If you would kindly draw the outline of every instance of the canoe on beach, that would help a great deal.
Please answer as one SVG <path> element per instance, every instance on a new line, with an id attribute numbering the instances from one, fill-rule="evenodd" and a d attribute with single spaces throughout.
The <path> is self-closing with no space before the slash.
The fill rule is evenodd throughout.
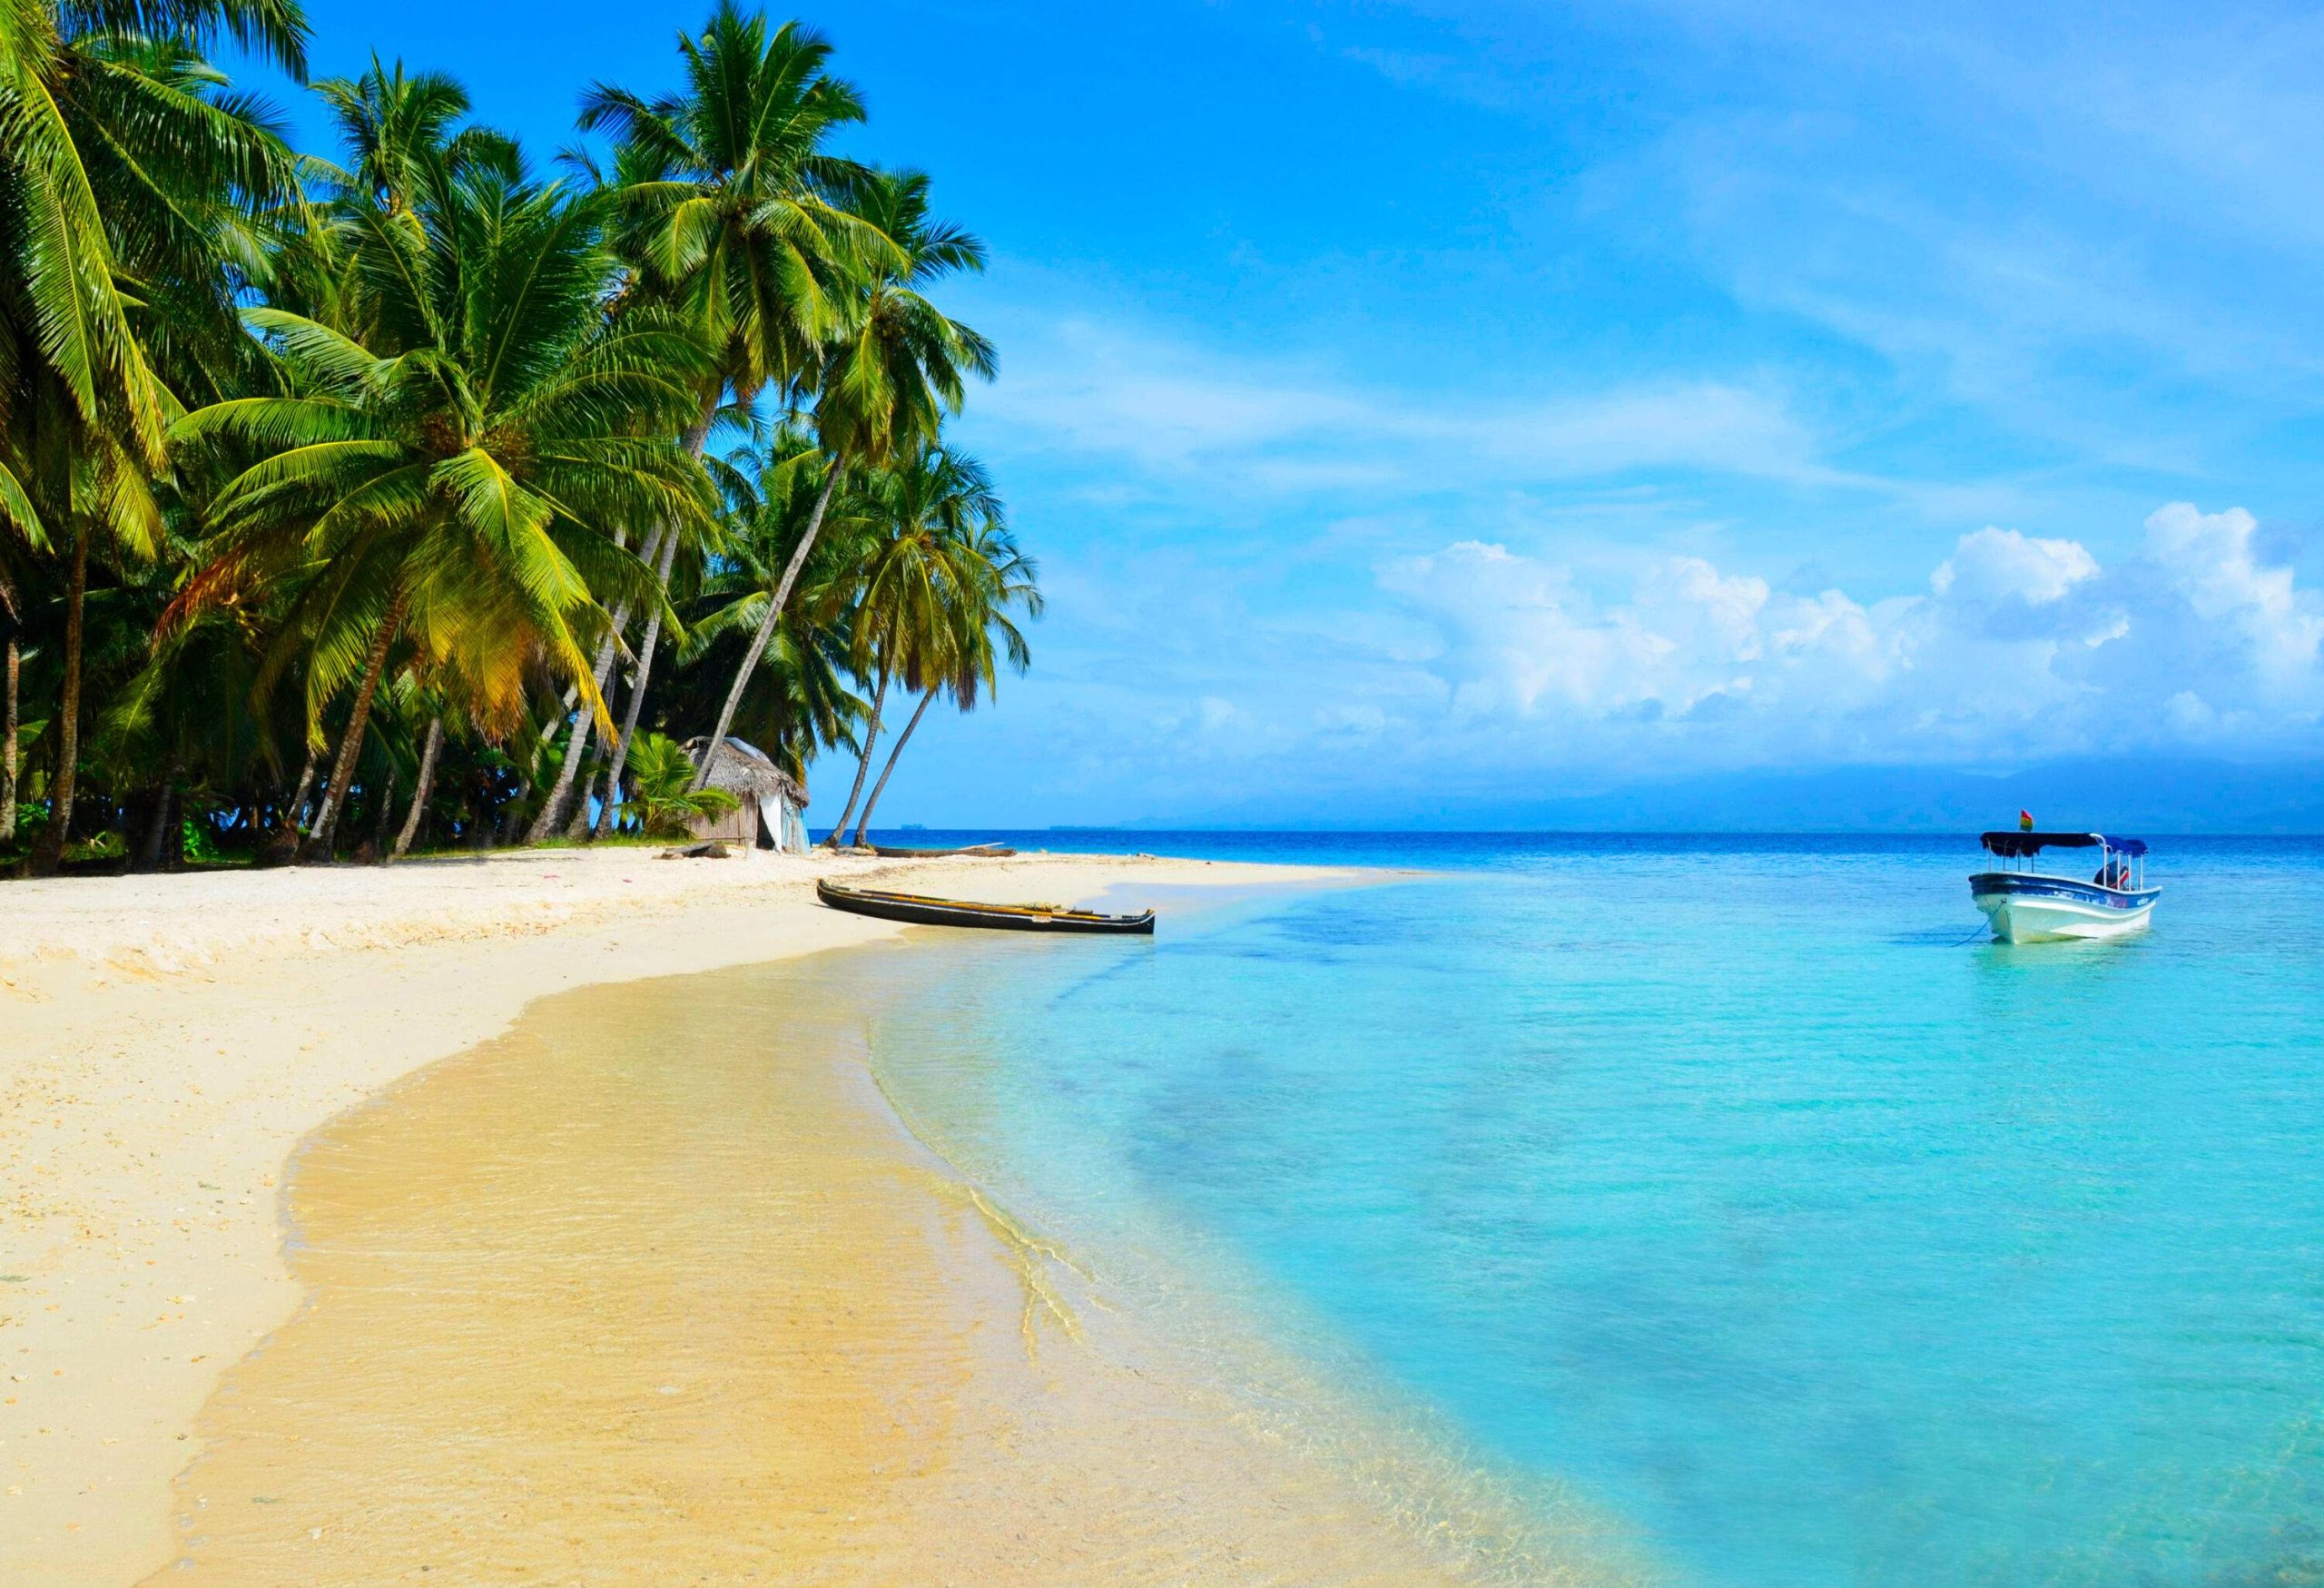
<path id="1" fill-rule="evenodd" d="M 960 847 L 912 847 L 873 844 L 870 846 L 874 854 L 882 858 L 905 859 L 926 859 L 953 857 L 1007 858 L 1015 856 L 1019 852 L 1007 844 L 993 843 Z"/>
<path id="2" fill-rule="evenodd" d="M 1019 931 L 1152 935 L 1156 915 L 1152 908 L 1135 914 L 1115 915 L 1045 904 L 1006 904 L 958 901 L 890 892 L 847 888 L 819 879 L 816 891 L 822 904 L 847 912 L 919 924 Z"/>

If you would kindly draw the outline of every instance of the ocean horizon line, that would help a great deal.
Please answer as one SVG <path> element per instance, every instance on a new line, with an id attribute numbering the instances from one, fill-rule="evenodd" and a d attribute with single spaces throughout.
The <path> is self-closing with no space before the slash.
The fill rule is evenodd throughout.
<path id="1" fill-rule="evenodd" d="M 1804 828 L 1640 827 L 1438 827 L 1410 825 L 1236 825 L 1055 824 L 1030 826 L 930 824 L 875 829 L 870 836 L 884 841 L 993 835 L 1010 836 L 1086 834 L 1158 837 L 1360 837 L 1524 838 L 1930 839 L 1970 838 L 2002 828 Z M 2324 840 L 2324 830 L 2170 830 L 2133 823 L 2102 825 L 2044 823 L 2045 830 L 2093 833 L 2135 826 L 2138 836 L 2166 841 Z M 829 831 L 810 827 L 811 833 L 819 843 Z"/>

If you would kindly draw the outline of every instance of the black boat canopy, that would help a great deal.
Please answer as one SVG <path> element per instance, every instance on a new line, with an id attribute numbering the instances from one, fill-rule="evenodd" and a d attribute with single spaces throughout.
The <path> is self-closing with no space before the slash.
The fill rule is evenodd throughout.
<path id="1" fill-rule="evenodd" d="M 2149 849 L 2143 840 L 2088 833 L 2056 833 L 2002 831 L 1983 833 L 1981 846 L 1990 853 L 2004 858 L 2028 858 L 2047 847 L 2087 848 L 2100 846 L 2134 857 L 2143 857 Z"/>

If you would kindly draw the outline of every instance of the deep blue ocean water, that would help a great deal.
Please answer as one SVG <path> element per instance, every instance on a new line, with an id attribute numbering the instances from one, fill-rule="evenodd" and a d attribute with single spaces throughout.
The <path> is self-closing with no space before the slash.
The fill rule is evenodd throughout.
<path id="1" fill-rule="evenodd" d="M 2007 947 L 1984 941 L 1964 880 L 1979 860 L 1971 839 L 1101 833 L 1016 834 L 1025 846 L 1429 867 L 1438 874 L 1390 885 L 1165 906 L 1154 942 L 962 939 L 918 960 L 925 996 L 899 1003 L 873 1034 L 876 1067 L 915 1125 L 1025 1216 L 1151 1287 L 1141 1253 L 1213 1254 L 1282 1302 L 1289 1342 L 1397 1403 L 1424 1406 L 1486 1463 L 1565 1484 L 1620 1518 L 1678 1583 L 1774 1588 L 1848 1584 L 2285 1584 L 2324 1581 L 2324 840 L 2158 839 L 2149 875 L 2165 889 L 2152 933 L 2116 943 Z"/>

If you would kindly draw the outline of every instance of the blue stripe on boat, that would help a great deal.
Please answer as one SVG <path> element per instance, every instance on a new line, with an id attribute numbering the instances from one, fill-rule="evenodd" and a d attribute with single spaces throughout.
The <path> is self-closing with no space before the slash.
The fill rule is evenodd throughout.
<path id="1" fill-rule="evenodd" d="M 2095 907 L 2130 910 L 2150 904 L 2160 896 L 2161 888 L 2122 892 L 2069 878 L 2023 873 L 1987 873 L 1972 874 L 1969 881 L 1973 896 L 2002 894 L 2063 899 Z"/>

